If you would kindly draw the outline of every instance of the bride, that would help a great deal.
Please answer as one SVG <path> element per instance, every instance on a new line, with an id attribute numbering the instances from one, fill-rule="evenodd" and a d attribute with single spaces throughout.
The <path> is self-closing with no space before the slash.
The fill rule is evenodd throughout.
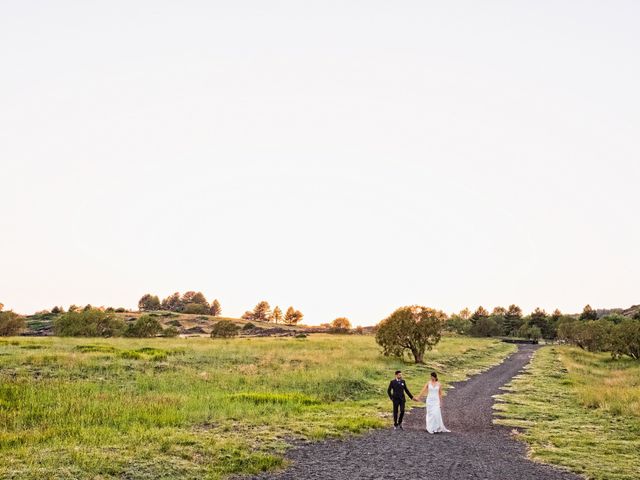
<path id="1" fill-rule="evenodd" d="M 442 391 L 436 372 L 432 372 L 430 381 L 424 386 L 418 397 L 419 400 L 424 396 L 425 392 L 428 392 L 426 399 L 426 429 L 429 433 L 450 432 L 445 426 L 443 422 L 441 413 Z"/>

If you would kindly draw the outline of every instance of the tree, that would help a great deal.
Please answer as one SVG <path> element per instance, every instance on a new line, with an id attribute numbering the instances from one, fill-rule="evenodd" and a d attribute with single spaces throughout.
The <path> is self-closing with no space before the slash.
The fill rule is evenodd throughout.
<path id="1" fill-rule="evenodd" d="M 179 292 L 175 292 L 163 300 L 161 306 L 163 310 L 165 310 L 177 312 L 182 310 L 183 304 L 182 300 Z"/>
<path id="2" fill-rule="evenodd" d="M 203 293 L 202 292 L 188 291 L 183 294 L 181 298 L 181 302 L 183 307 L 189 304 L 195 304 L 204 306 L 206 311 L 205 313 L 208 313 L 210 306 Z"/>
<path id="3" fill-rule="evenodd" d="M 158 296 L 149 294 L 147 293 L 141 297 L 138 303 L 138 307 L 139 311 L 150 311 L 159 310 L 161 306 L 160 300 L 159 300 Z"/>
<path id="4" fill-rule="evenodd" d="M 549 319 L 545 310 L 538 307 L 531 313 L 529 321 L 529 327 L 537 327 L 544 338 L 551 338 L 551 330 L 550 326 Z"/>
<path id="5" fill-rule="evenodd" d="M 469 333 L 469 331 L 472 325 L 468 317 L 470 314 L 465 319 L 463 316 L 463 311 L 458 314 L 454 314 L 450 316 L 446 323 L 446 330 L 462 335 Z"/>
<path id="6" fill-rule="evenodd" d="M 241 317 L 241 319 L 249 321 L 253 321 L 254 320 L 253 311 L 245 311 L 245 312 Z"/>
<path id="7" fill-rule="evenodd" d="M 133 322 L 128 324 L 123 336 L 143 338 L 153 337 L 161 333 L 163 330 L 158 320 L 148 315 L 142 315 Z"/>
<path id="8" fill-rule="evenodd" d="M 623 355 L 627 355 L 632 358 L 638 360 L 640 359 L 640 322 L 635 319 L 626 319 L 614 327 L 611 337 L 612 357 L 617 358 Z"/>
<path id="9" fill-rule="evenodd" d="M 65 313 L 64 310 L 65 309 L 61 306 L 55 306 L 51 309 L 51 313 L 54 314 L 60 314 Z"/>
<path id="10" fill-rule="evenodd" d="M 282 312 L 279 306 L 276 306 L 273 310 L 270 319 L 270 321 L 272 321 L 276 324 L 283 321 L 284 317 Z"/>
<path id="11" fill-rule="evenodd" d="M 458 315 L 463 319 L 466 320 L 470 320 L 471 316 L 471 311 L 467 308 L 465 307 L 464 309 L 460 311 Z"/>
<path id="12" fill-rule="evenodd" d="M 299 323 L 302 319 L 303 318 L 303 314 L 299 310 L 295 310 L 291 305 L 287 310 L 285 314 L 285 323 L 288 325 L 295 325 Z"/>
<path id="13" fill-rule="evenodd" d="M 0 302 L 0 312 L 3 310 L 4 306 L 4 304 Z"/>
<path id="14" fill-rule="evenodd" d="M 597 320 L 598 316 L 596 311 L 588 304 L 584 307 L 584 308 L 579 318 L 580 320 L 584 321 Z"/>
<path id="15" fill-rule="evenodd" d="M 378 324 L 376 335 L 376 341 L 383 349 L 383 355 L 388 356 L 402 357 L 407 350 L 412 354 L 416 363 L 423 363 L 425 350 L 431 350 L 440 340 L 442 331 L 447 315 L 441 311 L 426 307 L 413 305 L 399 308 L 388 317 Z"/>
<path id="16" fill-rule="evenodd" d="M 222 312 L 220 302 L 216 299 L 215 298 L 211 305 L 210 314 L 213 316 L 220 316 Z"/>
<path id="17" fill-rule="evenodd" d="M 499 306 L 496 307 L 495 306 L 491 314 L 493 316 L 506 316 L 507 311 L 508 310 L 503 307 Z"/>
<path id="18" fill-rule="evenodd" d="M 0 336 L 14 336 L 20 333 L 26 326 L 24 318 L 17 314 L 12 311 L 2 311 L 3 305 L 0 309 Z"/>
<path id="19" fill-rule="evenodd" d="M 212 330 L 210 334 L 211 338 L 228 338 L 232 337 L 237 336 L 239 331 L 240 327 L 231 321 L 229 320 L 221 320 L 213 324 Z"/>
<path id="20" fill-rule="evenodd" d="M 351 324 L 349 320 L 345 317 L 341 317 L 334 319 L 331 323 L 331 327 L 334 331 L 345 332 L 351 329 Z"/>
<path id="21" fill-rule="evenodd" d="M 479 306 L 473 314 L 472 314 L 470 319 L 472 323 L 473 324 L 477 323 L 480 319 L 486 318 L 489 316 L 489 312 L 483 307 Z"/>
<path id="22" fill-rule="evenodd" d="M 254 307 L 253 312 L 253 320 L 267 322 L 271 315 L 271 307 L 267 301 L 261 301 Z"/>
<path id="23" fill-rule="evenodd" d="M 488 337 L 500 335 L 501 331 L 500 327 L 493 316 L 489 317 L 481 316 L 471 327 L 470 332 L 473 336 L 482 337 Z"/>
<path id="24" fill-rule="evenodd" d="M 515 335 L 518 330 L 522 324 L 522 311 L 520 307 L 514 304 L 509 306 L 505 315 L 505 319 L 503 327 L 504 333 L 507 335 Z"/>

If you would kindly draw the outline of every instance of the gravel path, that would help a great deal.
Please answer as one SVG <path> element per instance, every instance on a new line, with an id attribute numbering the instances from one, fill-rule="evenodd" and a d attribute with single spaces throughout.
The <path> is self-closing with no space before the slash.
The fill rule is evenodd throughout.
<path id="1" fill-rule="evenodd" d="M 443 420 L 452 433 L 429 435 L 425 429 L 425 409 L 415 408 L 405 416 L 404 431 L 393 431 L 390 427 L 357 437 L 308 444 L 291 450 L 287 456 L 293 463 L 289 469 L 279 473 L 264 474 L 253 478 L 257 480 L 268 479 L 363 479 L 475 479 L 560 480 L 581 478 L 576 475 L 545 465 L 527 460 L 525 445 L 511 437 L 509 428 L 492 424 L 493 395 L 528 363 L 537 346 L 520 344 L 519 350 L 500 364 L 466 381 L 453 384 L 443 401 Z M 420 385 L 415 380 L 408 382 L 414 394 L 419 393 Z"/>

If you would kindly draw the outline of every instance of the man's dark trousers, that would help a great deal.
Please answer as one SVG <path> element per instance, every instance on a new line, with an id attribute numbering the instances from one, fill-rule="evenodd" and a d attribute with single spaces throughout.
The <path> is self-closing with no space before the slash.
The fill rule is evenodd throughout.
<path id="1" fill-rule="evenodd" d="M 393 408 L 394 426 L 398 426 L 398 425 L 402 424 L 403 418 L 405 411 L 405 400 L 393 399 Z"/>

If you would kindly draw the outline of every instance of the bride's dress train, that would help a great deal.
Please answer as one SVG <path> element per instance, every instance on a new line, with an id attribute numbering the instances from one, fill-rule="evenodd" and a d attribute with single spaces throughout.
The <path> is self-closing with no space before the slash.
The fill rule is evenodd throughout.
<path id="1" fill-rule="evenodd" d="M 426 430 L 430 433 L 451 432 L 445 426 L 442 419 L 439 395 L 440 384 L 433 385 L 429 382 L 428 387 L 428 394 L 426 400 Z"/>

